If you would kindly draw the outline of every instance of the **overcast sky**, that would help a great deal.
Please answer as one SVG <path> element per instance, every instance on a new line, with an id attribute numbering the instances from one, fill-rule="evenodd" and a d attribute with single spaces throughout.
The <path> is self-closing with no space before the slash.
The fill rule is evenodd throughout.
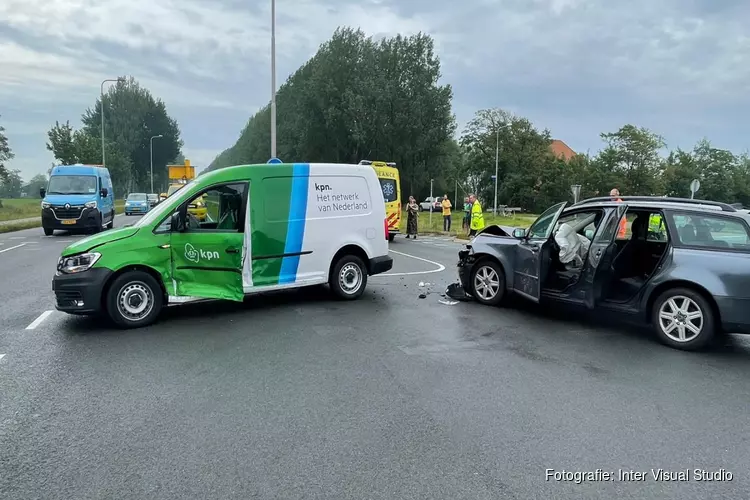
<path id="1" fill-rule="evenodd" d="M 280 84 L 318 49 L 339 25 L 358 27 L 375 36 L 424 32 L 434 36 L 443 65 L 443 80 L 454 87 L 454 110 L 461 128 L 477 109 L 498 106 L 527 117 L 581 153 L 600 149 L 599 132 L 613 131 L 627 122 L 653 129 L 665 137 L 669 146 L 688 148 L 705 136 L 717 146 L 741 153 L 748 148 L 750 105 L 750 3 L 746 0 L 672 0 L 615 2 L 610 0 L 281 0 L 277 1 L 277 79 Z M 94 104 L 102 80 L 128 73 L 164 100 L 181 127 L 185 154 L 197 167 L 207 166 L 217 153 L 233 144 L 250 115 L 270 99 L 270 0 L 1 0 L 0 7 L 0 118 L 16 156 L 9 167 L 20 169 L 25 179 L 47 170 L 54 158 L 45 150 L 46 132 L 57 119 L 78 126 L 82 110 Z"/>

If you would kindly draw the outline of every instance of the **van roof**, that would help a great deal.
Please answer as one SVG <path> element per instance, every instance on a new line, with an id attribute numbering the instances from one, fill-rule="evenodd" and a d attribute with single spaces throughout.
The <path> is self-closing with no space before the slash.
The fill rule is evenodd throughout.
<path id="1" fill-rule="evenodd" d="M 108 170 L 98 165 L 90 165 L 76 164 L 74 165 L 64 165 L 56 166 L 52 169 L 51 176 L 60 175 L 96 175 L 102 171 Z"/>
<path id="2" fill-rule="evenodd" d="M 316 166 L 336 169 L 340 169 L 344 172 L 370 172 L 374 174 L 374 169 L 370 166 L 351 164 L 325 163 L 292 163 L 270 164 L 265 163 L 261 164 L 252 164 L 232 166 L 219 169 L 203 174 L 195 178 L 198 182 L 203 183 L 228 182 L 240 178 L 250 176 L 270 177 L 281 175 L 286 176 L 293 175 L 296 168 L 307 166 L 311 167 Z"/>

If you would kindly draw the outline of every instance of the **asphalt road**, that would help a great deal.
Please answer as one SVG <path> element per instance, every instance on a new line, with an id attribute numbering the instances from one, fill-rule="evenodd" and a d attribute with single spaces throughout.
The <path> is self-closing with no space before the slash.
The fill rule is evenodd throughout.
<path id="1" fill-rule="evenodd" d="M 349 304 L 332 301 L 320 288 L 249 299 L 243 304 L 206 303 L 170 308 L 158 324 L 141 330 L 118 331 L 99 321 L 54 313 L 51 279 L 60 250 L 76 236 L 45 237 L 35 229 L 0 236 L 0 492 L 2 499 L 196 499 L 200 498 L 413 499 L 728 499 L 750 497 L 748 419 L 750 396 L 750 342 L 733 337 L 724 348 L 696 355 L 659 346 L 649 335 L 614 318 L 591 322 L 574 315 L 521 305 L 494 309 L 471 303 L 444 304 L 439 292 L 454 279 L 458 244 L 435 237 L 414 241 L 398 238 L 391 246 L 396 264 L 390 276 L 372 277 L 364 299 Z M 615 481 L 583 482 L 546 480 L 546 471 L 615 472 Z M 732 473 L 732 481 L 698 482 L 691 476 L 694 468 Z M 650 470 L 691 471 L 690 481 L 654 481 Z M 648 472 L 644 480 L 618 480 L 620 469 Z"/>

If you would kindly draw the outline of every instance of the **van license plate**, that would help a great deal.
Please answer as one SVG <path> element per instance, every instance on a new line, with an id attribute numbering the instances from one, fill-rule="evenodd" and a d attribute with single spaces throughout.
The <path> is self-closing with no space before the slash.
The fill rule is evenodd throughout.
<path id="1" fill-rule="evenodd" d="M 62 224 L 67 225 L 69 225 L 76 224 L 76 220 L 62 220 Z"/>

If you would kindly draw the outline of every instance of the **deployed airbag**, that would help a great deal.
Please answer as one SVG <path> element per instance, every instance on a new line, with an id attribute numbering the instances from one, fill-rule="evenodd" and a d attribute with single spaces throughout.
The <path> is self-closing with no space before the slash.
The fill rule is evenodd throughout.
<path id="1" fill-rule="evenodd" d="M 559 256 L 560 262 L 564 264 L 572 264 L 579 267 L 583 265 L 583 261 L 589 249 L 590 241 L 585 237 L 577 234 L 571 226 L 564 222 L 560 227 L 555 235 L 555 240 L 560 249 Z"/>

